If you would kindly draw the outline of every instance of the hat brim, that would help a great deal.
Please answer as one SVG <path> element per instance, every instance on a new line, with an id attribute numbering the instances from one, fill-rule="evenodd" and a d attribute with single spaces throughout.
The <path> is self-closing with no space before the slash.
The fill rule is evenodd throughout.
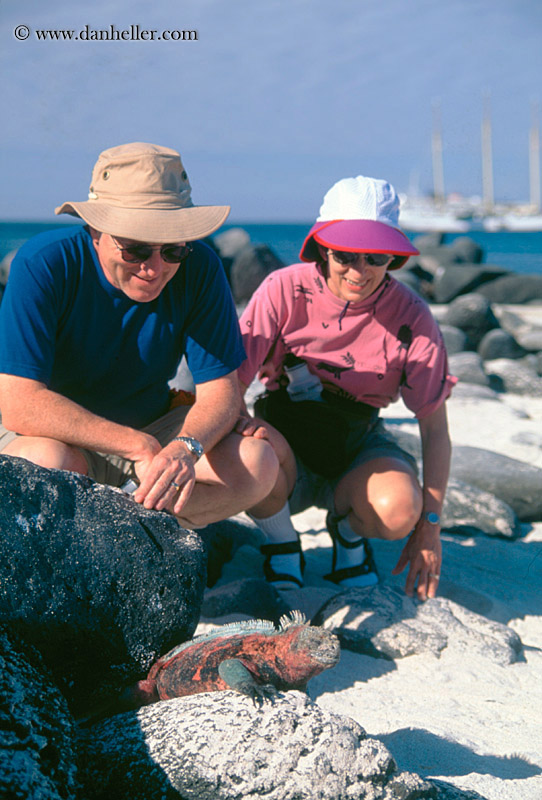
<path id="1" fill-rule="evenodd" d="M 55 214 L 67 213 L 81 218 L 88 224 L 100 232 L 133 240 L 161 244 L 185 241 L 192 241 L 207 237 L 223 225 L 230 212 L 230 206 L 193 206 L 177 209 L 142 209 L 119 207 L 92 201 L 85 202 L 66 202 L 55 209 Z"/>
<path id="2" fill-rule="evenodd" d="M 319 254 L 317 244 L 331 249 L 349 252 L 388 253 L 397 256 L 388 269 L 397 269 L 404 265 L 410 256 L 419 254 L 419 252 L 402 231 L 387 224 L 371 220 L 336 220 L 316 222 L 312 227 L 305 240 L 300 253 L 301 260 L 309 262 L 317 260 Z"/>

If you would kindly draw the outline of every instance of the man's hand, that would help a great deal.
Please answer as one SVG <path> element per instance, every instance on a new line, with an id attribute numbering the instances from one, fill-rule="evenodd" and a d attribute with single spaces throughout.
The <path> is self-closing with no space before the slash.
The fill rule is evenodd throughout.
<path id="1" fill-rule="evenodd" d="M 143 504 L 145 508 L 152 509 L 159 511 L 172 507 L 173 513 L 178 515 L 188 500 L 193 490 L 195 483 L 195 460 L 194 456 L 183 442 L 174 441 L 170 443 L 151 458 L 146 458 L 134 463 L 136 473 L 140 481 L 140 485 L 134 494 L 134 499 Z"/>
<path id="2" fill-rule="evenodd" d="M 393 575 L 400 574 L 409 563 L 410 565 L 407 576 L 405 589 L 407 596 L 412 596 L 417 585 L 417 599 L 424 600 L 435 597 L 438 586 L 442 561 L 442 550 L 439 526 L 430 523 L 422 517 L 418 522 L 414 530 L 405 545 L 396 566 L 392 571 Z"/>

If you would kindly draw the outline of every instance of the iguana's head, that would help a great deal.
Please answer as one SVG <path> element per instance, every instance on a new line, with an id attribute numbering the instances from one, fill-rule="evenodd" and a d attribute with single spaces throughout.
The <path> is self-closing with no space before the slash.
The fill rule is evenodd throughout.
<path id="1" fill-rule="evenodd" d="M 335 665 L 340 659 L 340 645 L 338 637 L 330 631 L 323 628 L 306 625 L 299 628 L 297 636 L 292 638 L 291 649 L 296 661 L 314 664 L 315 670 L 314 674 Z"/>

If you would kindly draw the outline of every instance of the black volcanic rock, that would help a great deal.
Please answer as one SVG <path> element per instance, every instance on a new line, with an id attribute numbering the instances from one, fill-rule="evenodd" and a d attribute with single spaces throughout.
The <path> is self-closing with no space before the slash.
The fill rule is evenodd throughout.
<path id="1" fill-rule="evenodd" d="M 273 271 L 285 265 L 270 247 L 263 244 L 252 245 L 248 244 L 237 253 L 231 266 L 230 279 L 233 296 L 236 303 L 242 303 L 248 301 L 265 277 Z"/>
<path id="2" fill-rule="evenodd" d="M 441 321 L 445 324 L 451 325 L 459 328 L 467 334 L 469 347 L 475 350 L 484 336 L 489 330 L 500 327 L 489 302 L 484 296 L 477 292 L 460 296 L 453 300 L 448 307 Z"/>
<path id="3" fill-rule="evenodd" d="M 0 455 L 0 621 L 38 650 L 72 708 L 81 713 L 143 674 L 155 659 L 176 644 L 191 637 L 198 621 L 205 583 L 205 547 L 199 536 L 180 527 L 174 517 L 162 512 L 148 511 L 124 494 L 72 472 L 45 469 L 18 458 Z"/>

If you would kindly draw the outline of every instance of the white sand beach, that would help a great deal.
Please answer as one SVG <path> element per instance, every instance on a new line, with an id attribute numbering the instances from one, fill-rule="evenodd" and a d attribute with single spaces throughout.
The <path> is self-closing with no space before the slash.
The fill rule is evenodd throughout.
<path id="1" fill-rule="evenodd" d="M 541 800 L 542 789 L 542 523 L 523 524 L 520 538 L 511 541 L 479 534 L 473 537 L 442 533 L 444 557 L 439 594 L 487 618 L 507 625 L 519 634 L 524 646 L 524 660 L 503 667 L 482 655 L 445 649 L 439 658 L 431 654 L 415 655 L 388 661 L 343 650 L 340 664 L 310 681 L 309 694 L 324 708 L 355 718 L 371 736 L 381 739 L 390 749 L 400 768 L 475 791 L 488 800 Z M 453 444 L 466 444 L 501 453 L 542 468 L 542 399 L 515 395 L 500 395 L 498 400 L 467 399 L 458 393 L 447 403 Z M 307 562 L 304 589 L 296 591 L 290 604 L 303 610 L 310 617 L 334 591 L 322 577 L 330 568 L 331 542 L 325 528 L 325 512 L 312 508 L 293 519 L 301 535 Z M 220 584 L 261 573 L 261 556 L 255 548 L 243 546 L 225 568 Z M 399 556 L 402 544 L 375 542 L 374 549 L 383 584 L 404 587 L 404 576 L 392 577 L 391 571 Z M 383 413 L 389 421 L 415 433 L 417 429 L 408 410 L 397 403 Z M 225 619 L 203 620 L 200 629 L 211 623 L 220 624 Z"/>

